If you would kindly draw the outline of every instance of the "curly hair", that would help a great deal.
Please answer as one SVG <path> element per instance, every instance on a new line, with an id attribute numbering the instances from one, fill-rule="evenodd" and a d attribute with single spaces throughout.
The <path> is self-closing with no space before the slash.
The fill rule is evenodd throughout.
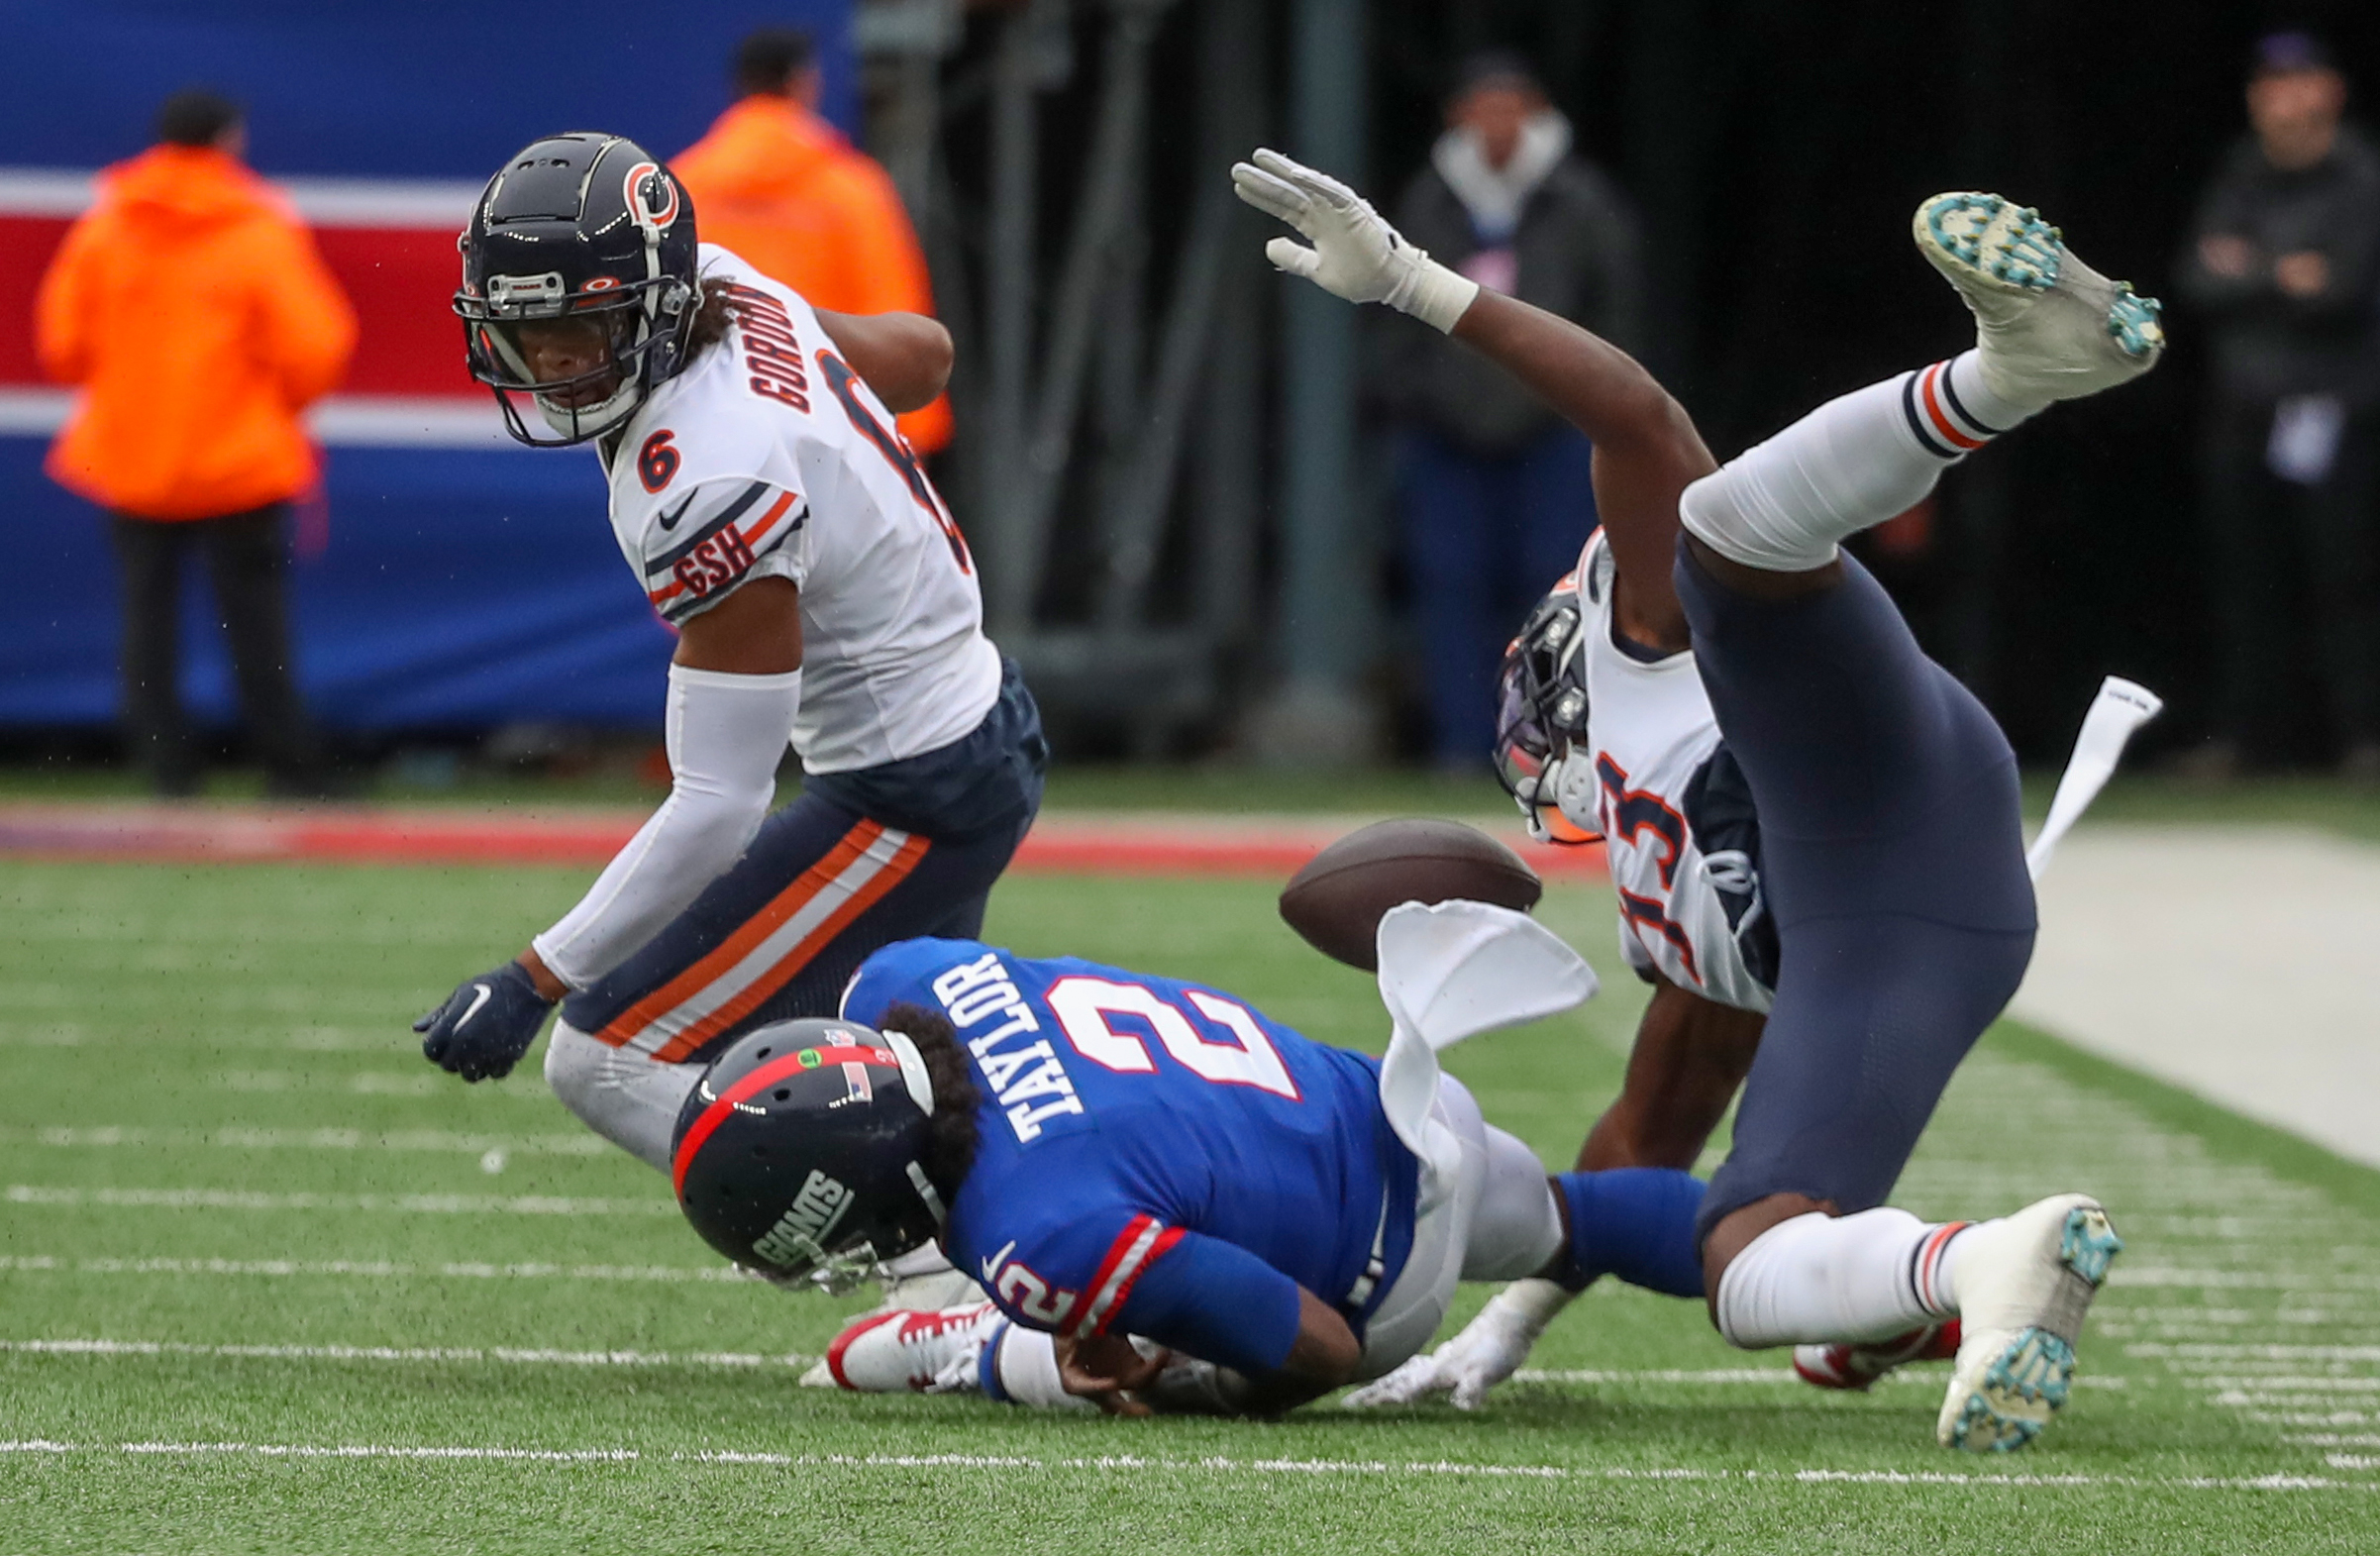
<path id="1" fill-rule="evenodd" d="M 687 331 L 681 361 L 689 363 L 723 339 L 734 318 L 733 283 L 723 278 L 711 277 L 700 281 L 700 302 Z"/>
<path id="2" fill-rule="evenodd" d="M 954 1198 L 974 1160 L 978 1144 L 977 1110 L 982 1097 L 951 1023 L 945 1016 L 912 1003 L 895 1003 L 876 1023 L 880 1030 L 901 1032 L 915 1045 L 928 1073 L 935 1103 L 929 1123 L 928 1145 L 921 1166 L 946 1203 Z"/>

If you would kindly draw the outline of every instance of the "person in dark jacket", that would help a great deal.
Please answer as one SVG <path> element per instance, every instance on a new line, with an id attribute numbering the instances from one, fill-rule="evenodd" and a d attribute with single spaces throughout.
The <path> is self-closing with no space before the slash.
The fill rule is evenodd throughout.
<path id="1" fill-rule="evenodd" d="M 2311 647 L 2346 775 L 2380 781 L 2380 516 L 2373 511 L 2380 466 L 2380 355 L 2375 352 L 2375 294 L 2380 291 L 2380 152 L 2342 118 L 2347 86 L 2325 48 L 2308 34 L 2281 32 L 2258 44 L 2246 94 L 2252 132 L 2229 151 L 2207 188 L 2181 267 L 2181 292 L 2209 321 L 2214 361 L 2201 458 L 2203 505 L 2219 649 L 2215 739 L 2186 762 L 2201 777 L 2228 778 L 2271 734 L 2264 718 L 2291 677 L 2294 563 L 2315 630 Z"/>
<path id="2" fill-rule="evenodd" d="M 1404 552 L 1425 644 L 1432 760 L 1443 769 L 1475 770 L 1486 763 L 1493 737 L 1492 680 L 1509 630 L 1543 586 L 1572 566 L 1595 522 L 1587 439 L 1494 366 L 1433 331 L 1398 316 L 1381 354 L 1381 397 L 1396 419 Z M 1467 61 L 1446 110 L 1447 129 L 1396 207 L 1397 225 L 1417 245 L 1482 285 L 1528 301 L 1626 346 L 1636 340 L 1641 282 L 1638 225 L 1622 194 L 1605 174 L 1571 153 L 1571 130 L 1525 62 L 1508 53 L 1488 53 Z"/>

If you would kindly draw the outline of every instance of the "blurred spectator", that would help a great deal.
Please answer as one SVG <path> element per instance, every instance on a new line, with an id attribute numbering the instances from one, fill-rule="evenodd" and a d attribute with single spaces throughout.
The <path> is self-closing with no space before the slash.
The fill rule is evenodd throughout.
<path id="1" fill-rule="evenodd" d="M 843 313 L 934 312 L 929 276 L 918 239 L 888 174 L 816 112 L 821 81 L 810 37 L 793 29 L 763 29 L 744 40 L 733 62 L 738 101 L 671 164 L 693 198 L 703 238 L 729 250 L 821 308 Z M 898 418 L 898 428 L 919 453 L 932 453 L 949 444 L 953 426 L 946 396 Z"/>
<path id="2" fill-rule="evenodd" d="M 1595 521 L 1588 441 L 1516 381 L 1462 346 L 1411 320 L 1393 318 L 1383 358 L 1382 396 L 1399 424 L 1397 476 L 1405 556 L 1425 645 L 1432 761 L 1443 769 L 1473 770 L 1486 764 L 1493 733 L 1492 680 L 1502 649 L 1533 601 L 1573 565 Z M 1497 52 L 1468 60 L 1446 109 L 1447 129 L 1397 204 L 1394 219 L 1404 236 L 1484 286 L 1520 297 L 1626 347 L 1636 335 L 1641 284 L 1638 226 L 1622 195 L 1604 173 L 1571 154 L 1572 129 L 1523 60 Z"/>
<path id="3" fill-rule="evenodd" d="M 213 93 L 186 90 L 166 100 L 157 117 L 158 146 L 102 173 L 94 206 L 71 227 L 40 287 L 35 328 L 44 369 L 84 392 L 48 458 L 52 478 L 111 510 L 112 537 L 124 574 L 123 699 L 132 752 L 163 795 L 194 793 L 200 770 L 178 699 L 177 659 L 181 559 L 192 544 L 204 554 L 236 669 L 241 702 L 275 793 L 317 793 L 322 781 L 315 736 L 295 683 L 282 577 L 290 502 L 318 483 L 318 461 L 299 416 L 343 375 L 357 334 L 353 312 L 288 204 L 242 163 L 246 134 L 239 108 Z"/>
<path id="4" fill-rule="evenodd" d="M 2280 33 L 2259 44 L 2245 94 L 2252 133 L 2227 153 L 2203 197 L 2190 248 L 2182 259 L 2182 293 L 2212 321 L 2214 364 L 2202 459 L 2203 500 L 2220 648 L 2216 739 L 2187 763 L 2202 777 L 2228 777 L 2270 734 L 2263 714 L 2276 704 L 2294 670 L 2292 564 L 2301 576 L 2330 719 L 2350 776 L 2380 780 L 2380 515 L 2374 514 L 2375 470 L 2380 468 L 2380 356 L 2375 356 L 2374 301 L 2380 282 L 2380 157 L 2364 136 L 2340 122 L 2347 86 L 2322 44 L 2304 33 Z"/>

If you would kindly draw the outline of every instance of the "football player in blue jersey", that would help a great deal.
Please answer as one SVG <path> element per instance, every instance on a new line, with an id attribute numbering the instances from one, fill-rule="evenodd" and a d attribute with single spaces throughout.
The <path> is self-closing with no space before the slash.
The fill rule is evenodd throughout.
<path id="1" fill-rule="evenodd" d="M 856 974 L 839 1020 L 791 1022 L 754 1031 L 715 1061 L 677 1118 L 673 1168 L 682 1205 L 707 1242 L 744 1266 L 785 1282 L 863 1274 L 933 1239 L 991 1298 L 945 1311 L 873 1313 L 837 1338 L 828 1362 L 835 1382 L 861 1391 L 961 1390 L 1027 1404 L 1273 1412 L 1395 1368 L 1429 1342 L 1460 1281 L 1544 1276 L 1576 1289 L 1604 1274 L 1684 1297 L 1702 1294 L 1692 1228 L 1704 1186 L 1673 1168 L 1548 1175 L 1525 1144 L 1486 1122 L 1467 1089 L 1439 1071 L 1435 1050 L 1475 1032 L 1566 1008 L 1594 991 L 1594 976 L 1562 942 L 1524 916 L 1476 902 L 1396 908 L 1380 926 L 1381 985 L 1394 1033 L 1384 1060 L 1311 1042 L 1220 989 L 1067 959 L 1031 960 L 973 941 L 916 939 L 880 950 Z"/>

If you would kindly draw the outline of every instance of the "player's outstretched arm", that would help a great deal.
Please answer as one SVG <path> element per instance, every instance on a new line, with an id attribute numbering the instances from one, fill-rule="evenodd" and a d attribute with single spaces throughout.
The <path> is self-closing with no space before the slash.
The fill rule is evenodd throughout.
<path id="1" fill-rule="evenodd" d="M 1689 646 L 1685 621 L 1670 579 L 1680 530 L 1679 497 L 1688 485 L 1717 467 L 1686 411 L 1635 359 L 1576 324 L 1506 295 L 1483 289 L 1453 328 L 1452 335 L 1500 364 L 1594 443 L 1593 478 L 1598 510 L 1609 541 L 1618 575 L 1617 613 L 1621 630 L 1648 647 L 1679 651 Z"/>
<path id="2" fill-rule="evenodd" d="M 754 579 L 683 624 L 671 677 L 668 747 L 673 777 L 672 794 L 598 878 L 577 905 L 511 962 L 461 985 L 445 1003 L 416 1022 L 426 1059 L 467 1081 L 502 1078 L 527 1054 L 557 1001 L 616 966 L 735 862 L 768 811 L 798 702 L 802 652 L 798 587 L 787 577 Z"/>
<path id="3" fill-rule="evenodd" d="M 1510 371 L 1594 441 L 1596 497 L 1618 569 L 1617 615 L 1622 632 L 1654 649 L 1687 648 L 1687 629 L 1669 577 L 1680 528 L 1677 499 L 1687 485 L 1717 467 L 1682 408 L 1634 359 L 1576 325 L 1519 301 L 1487 290 L 1430 259 L 1342 182 L 1262 149 L 1232 170 L 1239 197 L 1293 227 L 1311 247 L 1281 237 L 1267 243 L 1273 264 L 1353 302 L 1385 302 L 1464 341 Z"/>
<path id="4" fill-rule="evenodd" d="M 941 395 L 948 381 L 955 358 L 951 334 L 936 320 L 914 313 L 847 314 L 817 309 L 818 320 L 841 357 L 892 413 L 903 414 L 925 407 Z"/>

